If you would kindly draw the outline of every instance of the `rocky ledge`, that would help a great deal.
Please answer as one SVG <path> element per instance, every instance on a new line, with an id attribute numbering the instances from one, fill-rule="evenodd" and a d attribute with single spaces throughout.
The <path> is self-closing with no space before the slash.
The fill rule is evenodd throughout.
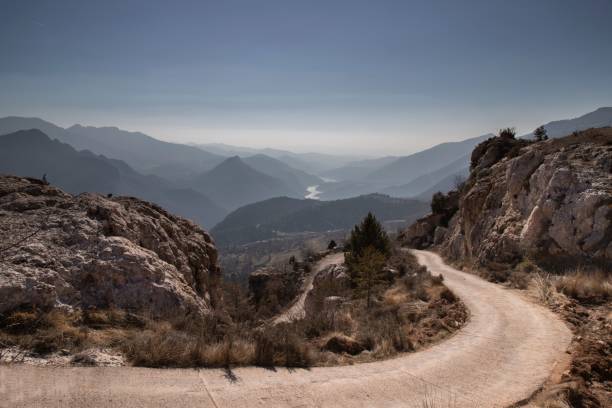
<path id="1" fill-rule="evenodd" d="M 86 310 L 93 309 L 117 308 L 162 318 L 207 315 L 216 304 L 220 271 L 217 265 L 217 252 L 211 237 L 194 223 L 172 215 L 156 205 L 129 197 L 108 197 L 89 193 L 73 196 L 39 180 L 9 176 L 0 176 L 0 314 L 23 308 L 74 308 Z"/>

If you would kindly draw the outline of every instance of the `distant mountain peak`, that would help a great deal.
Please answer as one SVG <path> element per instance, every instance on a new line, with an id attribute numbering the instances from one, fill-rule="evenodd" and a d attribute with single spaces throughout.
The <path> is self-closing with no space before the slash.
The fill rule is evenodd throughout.
<path id="1" fill-rule="evenodd" d="M 238 156 L 229 157 L 223 161 L 210 171 L 212 172 L 216 170 L 223 169 L 232 168 L 236 169 L 253 170 Z"/>

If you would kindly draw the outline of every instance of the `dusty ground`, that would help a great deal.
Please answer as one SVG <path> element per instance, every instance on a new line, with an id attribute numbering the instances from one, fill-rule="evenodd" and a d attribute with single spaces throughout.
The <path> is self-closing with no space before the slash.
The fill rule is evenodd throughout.
<path id="1" fill-rule="evenodd" d="M 317 368 L 301 370 L 242 368 L 230 373 L 220 370 L 160 370 L 124 367 L 88 368 L 50 368 L 21 365 L 0 366 L 0 407 L 163 407 L 167 406 L 198 407 L 311 407 L 363 407 L 367 406 L 404 407 L 503 407 L 527 398 L 543 383 L 563 356 L 571 338 L 571 331 L 552 312 L 527 300 L 516 293 L 445 265 L 437 255 L 426 251 L 416 251 L 417 258 L 435 274 L 443 273 L 446 284 L 464 301 L 471 313 L 470 321 L 456 334 L 446 341 L 419 352 L 384 361 L 349 366 Z"/>

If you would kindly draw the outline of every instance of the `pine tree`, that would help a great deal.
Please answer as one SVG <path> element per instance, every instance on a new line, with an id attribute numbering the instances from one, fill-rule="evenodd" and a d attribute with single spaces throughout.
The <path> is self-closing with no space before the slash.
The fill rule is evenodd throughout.
<path id="1" fill-rule="evenodd" d="M 534 132 L 535 139 L 536 141 L 540 141 L 547 140 L 548 138 L 547 132 L 544 126 L 539 126 Z"/>
<path id="2" fill-rule="evenodd" d="M 370 211 L 360 224 L 355 226 L 351 233 L 348 243 L 348 248 L 351 254 L 351 256 L 355 258 L 361 256 L 366 248 L 370 246 L 381 253 L 386 257 L 390 254 L 391 248 L 390 241 L 382 226 Z"/>
<path id="3" fill-rule="evenodd" d="M 385 256 L 380 252 L 370 245 L 363 250 L 362 255 L 358 256 L 354 265 L 355 271 L 355 278 L 356 288 L 358 293 L 365 294 L 367 307 L 369 309 L 371 305 L 371 300 L 373 292 L 376 286 L 384 282 L 384 279 L 382 269 L 385 263 Z"/>

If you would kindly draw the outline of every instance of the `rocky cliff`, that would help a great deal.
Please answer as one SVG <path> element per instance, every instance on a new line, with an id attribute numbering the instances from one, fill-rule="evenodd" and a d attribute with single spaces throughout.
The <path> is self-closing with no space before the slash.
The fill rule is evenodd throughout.
<path id="1" fill-rule="evenodd" d="M 487 140 L 476 147 L 472 155 L 470 177 L 455 195 L 439 196 L 437 207 L 441 208 L 411 226 L 402 236 L 409 245 L 419 247 L 438 245 L 447 258 L 465 260 L 478 266 L 515 265 L 526 257 L 537 260 L 563 262 L 567 259 L 612 261 L 612 128 L 590 129 L 559 139 L 532 143 L 524 140 L 498 137 Z"/>
<path id="2" fill-rule="evenodd" d="M 204 316 L 216 305 L 220 271 L 217 265 L 217 252 L 210 236 L 192 222 L 172 215 L 155 205 L 130 197 L 105 197 L 95 194 L 84 194 L 73 196 L 37 180 L 0 175 L 0 314 L 22 307 L 108 308 L 114 307 L 149 314 L 153 317 Z"/>

